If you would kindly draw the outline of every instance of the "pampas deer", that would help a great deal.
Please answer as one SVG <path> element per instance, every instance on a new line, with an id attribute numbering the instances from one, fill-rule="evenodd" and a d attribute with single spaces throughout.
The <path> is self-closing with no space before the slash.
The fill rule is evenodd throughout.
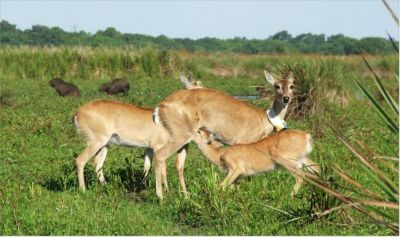
<path id="1" fill-rule="evenodd" d="M 274 86 L 275 90 L 275 98 L 272 107 L 267 111 L 248 104 L 216 90 L 201 88 L 189 90 L 180 90 L 175 92 L 169 96 L 154 109 L 154 118 L 156 123 L 166 128 L 171 138 L 168 143 L 164 144 L 160 149 L 155 151 L 156 183 L 156 193 L 159 198 L 163 199 L 163 186 L 167 189 L 166 178 L 166 161 L 169 156 L 191 140 L 200 127 L 204 127 L 209 131 L 216 135 L 216 141 L 229 145 L 241 143 L 250 143 L 261 139 L 269 135 L 275 128 L 278 130 L 285 127 L 284 118 L 290 101 L 293 95 L 293 84 L 294 78 L 292 73 L 288 74 L 285 79 L 279 80 L 269 73 L 264 71 L 265 76 L 268 82 Z M 185 157 L 178 157 L 177 162 L 180 166 L 184 166 Z"/>
<path id="2" fill-rule="evenodd" d="M 103 172 L 103 167 L 106 157 L 108 149 L 108 144 L 113 143 L 119 145 L 142 147 L 146 147 L 145 154 L 144 173 L 146 177 L 151 167 L 151 160 L 154 154 L 154 150 L 159 149 L 161 145 L 168 142 L 169 136 L 168 132 L 162 127 L 155 124 L 152 117 L 153 110 L 115 101 L 105 100 L 95 100 L 81 106 L 74 116 L 74 124 L 78 131 L 83 134 L 86 140 L 86 147 L 76 159 L 76 164 L 78 173 L 79 185 L 82 190 L 86 189 L 84 178 L 84 165 L 94 156 L 93 163 L 98 178 L 101 183 L 105 183 L 105 178 Z M 177 170 L 180 177 L 180 181 L 183 192 L 186 194 L 186 186 L 183 179 L 183 167 L 177 162 Z M 177 152 L 178 161 L 185 160 L 187 147 L 183 143 L 183 147 Z M 197 82 L 189 82 L 184 85 L 190 88 L 198 86 Z"/>
<path id="3" fill-rule="evenodd" d="M 86 140 L 86 147 L 76 159 L 76 164 L 78 173 L 79 185 L 82 190 L 85 190 L 84 172 L 84 167 L 88 160 L 94 156 L 93 162 L 98 179 L 101 183 L 105 183 L 105 179 L 103 173 L 103 165 L 106 157 L 109 143 L 114 143 L 118 145 L 123 145 L 141 147 L 147 147 L 153 149 L 158 149 L 157 145 L 167 141 L 169 136 L 164 128 L 155 125 L 152 121 L 152 110 L 138 107 L 136 106 L 115 101 L 101 100 L 96 100 L 86 104 L 79 108 L 74 117 L 74 124 L 78 131 L 83 134 Z M 150 149 L 145 151 L 146 156 L 152 156 Z"/>
<path id="4" fill-rule="evenodd" d="M 224 188 L 232 184 L 240 176 L 247 176 L 269 171 L 277 168 L 282 165 L 290 170 L 302 169 L 304 167 L 307 171 L 319 173 L 319 167 L 307 157 L 312 150 L 312 139 L 310 134 L 302 131 L 290 130 L 282 131 L 250 144 L 238 144 L 223 148 L 217 148 L 210 144 L 213 135 L 205 131 L 201 128 L 193 139 L 205 157 L 213 163 L 228 171 L 226 178 L 220 185 Z M 296 182 L 291 194 L 292 196 L 297 193 L 303 181 L 302 177 L 294 175 Z"/>

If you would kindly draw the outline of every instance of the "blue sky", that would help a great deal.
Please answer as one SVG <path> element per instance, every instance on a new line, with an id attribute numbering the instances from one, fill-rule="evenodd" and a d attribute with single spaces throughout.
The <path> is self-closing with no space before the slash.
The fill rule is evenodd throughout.
<path id="1" fill-rule="evenodd" d="M 94 1 L 84 1 L 72 0 L 68 1 L 52 0 L 43 1 L 27 0 L 0 0 L 0 19 L 8 21 L 21 29 L 26 29 L 35 24 L 45 25 L 50 27 L 58 26 L 67 31 L 83 30 L 94 33 L 98 30 L 103 30 L 107 27 L 111 26 L 124 33 L 137 33 L 157 36 L 162 34 L 169 37 L 197 39 L 203 37 L 231 38 L 236 37 L 256 38 L 260 39 L 265 38 L 283 30 L 287 30 L 293 35 L 308 33 L 331 35 L 341 33 L 356 38 L 371 36 L 377 36 L 386 37 L 386 30 L 397 40 L 399 34 L 397 26 L 380 0 L 301 0 L 227 1 L 207 1 L 201 0 L 193 1 L 153 1 Z M 399 0 L 389 0 L 389 3 L 398 15 Z"/>

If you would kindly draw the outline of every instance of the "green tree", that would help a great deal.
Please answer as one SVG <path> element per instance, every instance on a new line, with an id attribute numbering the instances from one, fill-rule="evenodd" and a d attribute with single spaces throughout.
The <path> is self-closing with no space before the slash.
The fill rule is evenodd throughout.
<path id="1" fill-rule="evenodd" d="M 326 38 L 324 34 L 312 34 L 310 33 L 300 34 L 294 37 L 285 30 L 277 33 L 267 39 L 262 40 L 258 39 L 247 39 L 243 37 L 236 37 L 232 39 L 220 39 L 208 37 L 194 40 L 188 38 L 180 39 L 173 39 L 163 35 L 155 37 L 141 34 L 123 34 L 113 27 L 109 27 L 102 31 L 97 31 L 94 35 L 84 31 L 76 32 L 66 32 L 62 29 L 58 27 L 48 28 L 50 27 L 39 25 L 35 25 L 30 29 L 22 31 L 15 26 L 4 20 L 0 22 L 0 41 L 1 45 L 30 45 L 34 46 L 53 45 L 80 45 L 97 47 L 104 46 L 112 47 L 131 46 L 138 48 L 156 47 L 162 50 L 174 49 L 178 50 L 201 51 L 216 51 L 246 53 L 250 54 L 267 53 L 292 53 L 296 52 L 307 53 L 315 53 L 339 55 L 368 53 L 373 54 L 386 54 L 395 53 L 389 40 L 377 37 L 370 37 L 359 40 L 339 34 L 330 36 Z"/>
<path id="2" fill-rule="evenodd" d="M 285 30 L 280 32 L 279 32 L 272 36 L 272 39 L 275 40 L 290 41 L 292 38 L 291 34 L 290 34 Z"/>

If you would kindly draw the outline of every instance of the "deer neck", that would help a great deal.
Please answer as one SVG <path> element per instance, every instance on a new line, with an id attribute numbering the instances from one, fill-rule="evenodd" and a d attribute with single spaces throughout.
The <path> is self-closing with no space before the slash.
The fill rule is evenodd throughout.
<path id="1" fill-rule="evenodd" d="M 281 119 L 284 120 L 288 107 L 288 104 L 284 104 L 279 102 L 275 99 L 273 103 L 272 108 L 268 111 L 270 112 L 270 116 L 274 117 L 277 116 Z"/>
<path id="2" fill-rule="evenodd" d="M 268 120 L 268 122 L 272 125 L 273 129 L 274 130 L 278 132 L 279 131 L 283 129 L 287 128 L 286 121 L 285 123 L 284 119 L 287 109 L 288 106 L 284 104 L 280 103 L 278 103 L 275 99 L 271 109 L 267 110 L 266 113 Z"/>
<path id="3" fill-rule="evenodd" d="M 220 159 L 222 152 L 219 148 L 217 148 L 210 144 L 205 144 L 202 142 L 198 142 L 196 141 L 198 147 L 204 156 L 210 161 L 214 164 L 220 166 L 221 164 Z"/>

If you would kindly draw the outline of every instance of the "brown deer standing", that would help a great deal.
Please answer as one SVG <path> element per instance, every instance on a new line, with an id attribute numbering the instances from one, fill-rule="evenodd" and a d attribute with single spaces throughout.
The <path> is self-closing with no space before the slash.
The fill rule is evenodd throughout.
<path id="1" fill-rule="evenodd" d="M 146 147 L 145 154 L 144 172 L 146 177 L 150 169 L 151 161 L 155 150 L 159 149 L 161 145 L 168 142 L 169 136 L 168 132 L 161 126 L 156 125 L 153 121 L 153 109 L 143 108 L 130 104 L 115 101 L 105 100 L 94 100 L 80 107 L 74 117 L 74 124 L 78 131 L 83 134 L 86 140 L 86 147 L 76 159 L 76 164 L 78 173 L 79 185 L 82 190 L 86 189 L 84 178 L 84 167 L 89 160 L 94 156 L 93 163 L 98 178 L 101 183 L 105 183 L 105 178 L 103 172 L 103 167 L 106 157 L 108 149 L 108 144 L 113 143 L 119 145 L 133 146 L 138 147 Z M 184 146 L 177 152 L 178 160 L 185 160 L 186 152 L 186 146 Z M 195 82 L 189 82 L 184 85 L 190 89 L 198 85 Z M 182 173 L 180 176 L 183 177 L 183 168 L 177 162 L 177 167 L 178 173 Z M 183 192 L 186 193 L 186 187 L 182 186 Z"/>

